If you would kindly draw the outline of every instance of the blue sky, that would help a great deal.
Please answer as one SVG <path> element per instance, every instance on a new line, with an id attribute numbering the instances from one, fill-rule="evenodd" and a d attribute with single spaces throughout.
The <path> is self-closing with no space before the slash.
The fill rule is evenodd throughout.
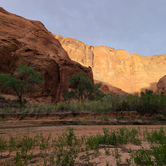
<path id="1" fill-rule="evenodd" d="M 139 54 L 139 55 L 148 56 L 166 54 L 166 0 L 0 0 L 0 6 L 6 10 L 10 12 L 24 17 L 33 20 L 38 20 L 42 22 L 48 30 L 49 30 L 54 34 L 58 34 L 67 37 L 74 38 L 86 44 L 96 46 L 100 46 L 102 45 L 110 47 L 114 47 L 116 49 L 124 49 L 131 54 L 135 52 Z"/>

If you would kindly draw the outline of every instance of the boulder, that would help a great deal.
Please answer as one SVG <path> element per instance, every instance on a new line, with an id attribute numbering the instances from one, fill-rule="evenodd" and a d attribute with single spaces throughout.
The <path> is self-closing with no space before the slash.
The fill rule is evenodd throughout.
<path id="1" fill-rule="evenodd" d="M 68 92 L 68 78 L 75 74 L 79 72 L 84 72 L 89 78 L 92 83 L 93 81 L 93 75 L 91 67 L 84 67 L 78 63 L 70 59 L 66 51 L 62 48 L 61 44 L 45 27 L 41 22 L 29 20 L 17 15 L 8 12 L 2 8 L 0 8 L 0 73 L 8 73 L 13 74 L 13 71 L 17 68 L 20 63 L 24 65 L 31 66 L 33 67 L 35 71 L 41 72 L 41 73 L 44 78 L 44 86 L 41 86 L 38 93 L 34 94 L 34 97 L 43 98 L 47 98 L 53 102 L 58 102 L 60 99 L 62 94 Z"/>

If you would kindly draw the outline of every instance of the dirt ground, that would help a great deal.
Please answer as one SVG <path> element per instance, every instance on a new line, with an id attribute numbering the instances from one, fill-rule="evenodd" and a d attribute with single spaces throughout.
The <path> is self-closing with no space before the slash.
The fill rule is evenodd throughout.
<path id="1" fill-rule="evenodd" d="M 98 133 L 103 133 L 103 128 L 113 129 L 117 129 L 125 126 L 126 127 L 131 129 L 134 128 L 138 129 L 139 126 L 141 133 L 147 128 L 149 132 L 150 131 L 158 129 L 162 126 L 165 128 L 165 125 L 127 125 L 125 122 L 126 125 L 111 125 L 107 123 L 112 121 L 117 122 L 124 122 L 125 119 L 120 120 L 115 118 L 110 117 L 106 118 L 102 116 L 96 116 L 94 119 L 94 115 L 89 116 L 85 116 L 81 115 L 73 117 L 68 115 L 64 116 L 65 115 L 60 115 L 52 117 L 41 115 L 26 116 L 22 119 L 17 115 L 3 117 L 0 122 L 0 136 L 5 136 L 6 140 L 8 140 L 10 136 L 20 136 L 28 134 L 33 137 L 38 133 L 43 133 L 44 137 L 51 133 L 51 137 L 55 138 L 60 135 L 65 131 L 67 127 L 73 128 L 75 135 L 78 136 L 87 135 L 85 136 L 94 135 Z M 121 166 L 130 165 L 125 162 L 125 159 L 130 157 L 129 148 L 133 150 L 140 150 L 141 146 L 132 144 L 122 144 L 114 146 L 110 146 L 110 155 L 105 154 L 104 147 L 100 146 L 98 155 L 90 158 L 90 162 L 94 165 L 101 166 L 107 165 L 112 166 L 117 165 L 114 153 L 115 148 L 118 149 L 121 161 Z M 142 146 L 148 149 L 150 149 L 150 145 L 146 142 L 142 142 Z M 7 155 L 6 157 L 0 159 L 3 162 L 7 160 L 13 162 Z M 77 165 L 85 165 L 81 162 L 81 158 L 76 159 Z M 94 121 L 99 121 L 100 119 L 101 125 L 92 125 Z M 137 119 L 137 123 L 138 122 L 146 121 L 141 119 Z M 37 165 L 41 162 L 39 159 L 39 163 L 31 164 L 29 165 Z M 37 155 L 39 151 L 37 150 L 33 153 Z M 134 166 L 134 162 L 129 164 Z M 82 125 L 84 121 L 84 123 L 88 125 Z M 37 156 L 42 160 L 41 156 Z M 76 125 L 73 124 L 76 123 Z M 84 153 L 86 152 L 81 152 Z"/>

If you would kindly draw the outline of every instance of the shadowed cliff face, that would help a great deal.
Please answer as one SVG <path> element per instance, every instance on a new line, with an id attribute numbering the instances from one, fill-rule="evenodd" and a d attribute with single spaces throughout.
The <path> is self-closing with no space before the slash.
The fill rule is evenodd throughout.
<path id="1" fill-rule="evenodd" d="M 166 75 L 165 75 L 161 78 L 160 78 L 157 84 L 157 92 L 158 94 L 162 94 L 166 95 Z"/>
<path id="2" fill-rule="evenodd" d="M 54 35 L 61 43 L 63 48 L 66 50 L 68 54 L 71 59 L 76 61 L 83 65 L 92 67 L 94 79 L 104 82 L 108 84 L 119 88 L 126 92 L 131 93 L 140 92 L 141 90 L 148 89 L 155 91 L 157 90 L 156 84 L 161 77 L 166 74 L 166 55 L 163 55 L 147 57 L 141 56 L 136 53 L 132 55 L 127 52 L 128 51 L 122 50 L 114 50 L 114 48 L 102 46 L 96 47 L 90 46 L 83 43 L 77 40 L 70 38 L 63 37 L 59 35 Z"/>
<path id="3" fill-rule="evenodd" d="M 0 8 L 0 73 L 8 73 L 12 74 L 15 69 L 17 68 L 19 63 L 29 66 L 33 67 L 35 71 L 40 71 L 43 77 L 44 77 L 44 81 L 45 85 L 40 87 L 39 92 L 35 94 L 35 97 L 40 97 L 48 99 L 56 102 L 60 100 L 60 95 L 68 91 L 68 78 L 75 74 L 79 72 L 84 72 L 89 78 L 93 83 L 93 76 L 92 71 L 90 67 L 84 67 L 78 63 L 71 60 L 66 51 L 62 47 L 60 43 L 44 26 L 41 22 L 37 21 L 32 21 L 16 15 L 10 13 L 6 11 L 2 8 Z"/>

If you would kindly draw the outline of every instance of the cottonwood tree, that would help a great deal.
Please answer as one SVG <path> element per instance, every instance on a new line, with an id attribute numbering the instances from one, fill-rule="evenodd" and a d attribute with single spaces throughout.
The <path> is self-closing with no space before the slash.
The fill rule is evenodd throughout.
<path id="1" fill-rule="evenodd" d="M 19 66 L 16 70 L 13 75 L 8 74 L 0 73 L 0 87 L 3 89 L 9 89 L 13 90 L 16 94 L 17 95 L 20 106 L 21 109 L 23 105 L 23 94 L 29 92 L 35 92 L 37 89 L 37 85 L 42 84 L 43 77 L 42 76 L 40 72 L 36 72 L 36 74 L 31 66 L 27 66 L 25 65 L 19 64 Z"/>
<path id="2" fill-rule="evenodd" d="M 104 93 L 98 89 L 103 85 L 100 83 L 94 85 L 89 79 L 86 75 L 85 73 L 81 72 L 75 75 L 71 76 L 68 80 L 69 85 L 70 83 L 71 91 L 67 93 L 66 93 L 63 95 L 64 99 L 68 99 L 75 98 L 79 100 L 79 101 L 83 101 L 87 99 L 92 100 L 99 99 L 104 96 Z"/>

